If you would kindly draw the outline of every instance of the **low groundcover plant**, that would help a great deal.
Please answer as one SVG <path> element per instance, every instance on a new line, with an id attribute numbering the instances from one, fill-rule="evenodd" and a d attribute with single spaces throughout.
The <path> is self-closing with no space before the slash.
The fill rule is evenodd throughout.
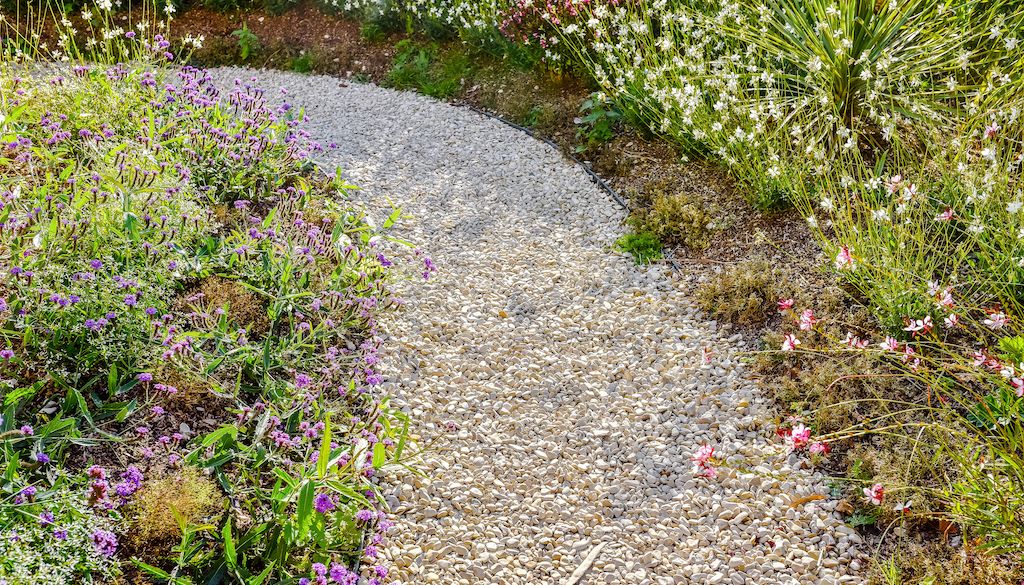
<path id="1" fill-rule="evenodd" d="M 405 461 L 407 420 L 380 392 L 378 315 L 399 303 L 388 287 L 393 262 L 384 254 L 382 230 L 373 228 L 345 195 L 351 186 L 321 174 L 310 158 L 323 149 L 302 128 L 303 114 L 241 81 L 222 92 L 205 71 L 178 66 L 163 22 L 113 27 L 109 1 L 81 15 L 97 33 L 81 44 L 68 23 L 55 23 L 57 41 L 50 44 L 10 22 L 0 25 L 0 466 L 0 583 L 108 581 L 135 572 L 166 582 L 292 582 L 381 583 L 388 570 L 376 561 L 389 523 L 375 479 L 384 467 Z M 35 57 L 56 57 L 68 63 L 48 67 Z"/>

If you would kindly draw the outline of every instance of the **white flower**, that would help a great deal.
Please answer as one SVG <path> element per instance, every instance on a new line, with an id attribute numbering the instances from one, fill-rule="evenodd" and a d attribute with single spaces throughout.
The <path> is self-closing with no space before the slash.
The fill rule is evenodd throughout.
<path id="1" fill-rule="evenodd" d="M 1007 204 L 1007 212 L 1012 214 L 1020 211 L 1024 206 L 1024 202 L 1020 201 L 1012 201 Z M 0 117 L 0 120 L 2 120 L 2 117 Z"/>

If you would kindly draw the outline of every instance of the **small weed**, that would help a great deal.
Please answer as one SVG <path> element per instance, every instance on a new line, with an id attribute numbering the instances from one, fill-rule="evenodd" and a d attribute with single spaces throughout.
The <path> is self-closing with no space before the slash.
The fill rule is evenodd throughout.
<path id="1" fill-rule="evenodd" d="M 663 258 L 663 248 L 662 243 L 654 234 L 647 232 L 640 232 L 638 233 L 627 233 L 620 237 L 616 242 L 616 248 L 632 255 L 637 264 L 643 265 Z"/>
<path id="2" fill-rule="evenodd" d="M 577 126 L 576 138 L 579 143 L 575 148 L 575 152 L 580 153 L 611 140 L 614 136 L 615 125 L 622 118 L 622 114 L 603 98 L 600 93 L 595 93 L 582 103 L 580 110 L 581 116 L 574 120 Z"/>
<path id="3" fill-rule="evenodd" d="M 368 22 L 360 25 L 360 37 L 365 40 L 372 42 L 383 42 L 386 38 L 386 33 L 380 24 L 373 22 Z"/>
<path id="4" fill-rule="evenodd" d="M 290 67 L 294 72 L 301 73 L 309 73 L 313 71 L 314 67 L 314 61 L 311 54 L 304 51 L 298 56 L 292 59 Z"/>
<path id="5" fill-rule="evenodd" d="M 236 30 L 231 33 L 237 40 L 238 44 L 239 56 L 242 61 L 246 61 L 260 46 L 259 38 L 248 28 L 247 23 L 243 23 L 242 28 Z"/>

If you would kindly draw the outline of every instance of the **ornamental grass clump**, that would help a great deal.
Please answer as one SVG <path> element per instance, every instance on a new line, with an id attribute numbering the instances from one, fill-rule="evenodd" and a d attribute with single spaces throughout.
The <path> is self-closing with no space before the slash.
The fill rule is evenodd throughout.
<path id="1" fill-rule="evenodd" d="M 382 468 L 405 461 L 407 419 L 380 394 L 378 315 L 397 303 L 388 286 L 393 262 L 384 254 L 384 229 L 373 228 L 347 199 L 349 184 L 320 173 L 311 157 L 325 149 L 302 128 L 303 114 L 241 79 L 230 88 L 217 87 L 206 71 L 172 65 L 177 58 L 164 19 L 128 25 L 104 3 L 34 31 L 27 21 L 0 20 L 0 413 L 0 535 L 0 579 L 9 583 L 89 581 L 144 575 L 177 583 L 217 580 L 269 583 L 315 577 L 324 565 L 354 582 L 361 568 L 370 583 L 380 583 L 387 570 L 376 562 L 388 523 L 376 479 Z M 174 508 L 172 527 L 153 499 L 174 484 L 182 490 L 160 501 Z M 145 15 L 170 14 L 148 5 Z"/>

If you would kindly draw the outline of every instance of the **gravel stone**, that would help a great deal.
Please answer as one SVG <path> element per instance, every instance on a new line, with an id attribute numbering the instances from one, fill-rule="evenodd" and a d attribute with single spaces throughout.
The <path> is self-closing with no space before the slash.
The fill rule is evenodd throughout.
<path id="1" fill-rule="evenodd" d="M 745 340 L 705 320 L 665 266 L 638 267 L 611 245 L 623 232 L 624 212 L 578 168 L 544 143 L 472 111 L 411 94 L 326 77 L 227 68 L 212 71 L 220 84 L 255 77 L 257 85 L 305 110 L 313 139 L 338 145 L 322 156 L 322 163 L 342 166 L 347 178 L 364 189 L 355 196 L 380 223 L 397 203 L 407 216 L 401 234 L 434 258 L 439 270 L 432 279 L 398 283 L 407 306 L 387 319 L 386 386 L 398 405 L 415 416 L 427 477 L 395 476 L 389 498 L 400 523 L 386 552 L 395 582 L 498 585 L 575 583 L 573 575 L 597 544 L 606 543 L 579 582 L 626 584 L 831 584 L 864 581 L 856 570 L 864 556 L 828 500 L 790 507 L 792 500 L 828 490 L 798 457 L 787 457 L 772 438 L 767 401 L 736 355 Z M 690 456 L 706 441 L 725 462 L 716 480 L 695 477 Z M 701 361 L 704 347 L 713 351 L 710 365 Z"/>

